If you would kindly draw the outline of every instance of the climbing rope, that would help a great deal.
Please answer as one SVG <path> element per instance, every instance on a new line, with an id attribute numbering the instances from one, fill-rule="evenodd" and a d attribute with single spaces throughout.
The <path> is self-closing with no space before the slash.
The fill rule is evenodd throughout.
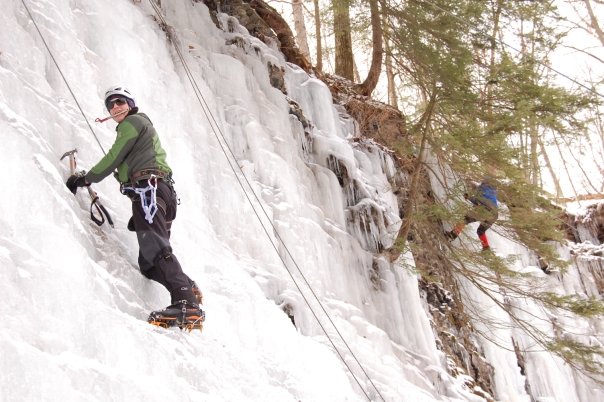
<path id="1" fill-rule="evenodd" d="M 370 377 L 346 341 L 298 265 L 261 202 L 239 164 L 233 162 L 236 158 L 209 107 L 177 43 L 175 43 L 171 36 L 175 32 L 171 32 L 168 36 L 183 66 L 185 72 L 204 114 L 219 145 L 245 196 L 271 244 L 300 294 L 328 340 L 368 400 L 371 399 L 330 336 L 299 285 L 272 238 L 243 183 L 245 182 L 271 227 L 276 237 L 282 245 L 287 255 L 293 263 L 304 282 L 344 345 L 380 398 L 385 401 L 379 390 Z M 148 0 L 154 11 L 159 21 L 167 30 L 170 26 L 153 0 Z"/>
<path id="2" fill-rule="evenodd" d="M 350 354 L 382 400 L 385 400 L 348 344 L 320 300 L 293 257 L 255 192 L 241 168 L 228 157 L 236 160 L 234 153 L 227 143 L 224 135 L 210 110 L 184 57 L 178 46 L 170 37 L 171 42 L 178 55 L 204 114 L 209 123 L 221 149 L 227 161 L 264 231 L 303 299 L 332 346 L 368 400 L 371 399 L 330 336 L 306 297 L 271 237 L 259 214 L 243 184 L 237 170 L 234 165 L 238 168 L 239 172 L 253 195 L 263 213 L 268 220 L 277 238 L 282 245 L 308 288 L 326 316 Z M 53 54 L 25 1 L 21 1 L 49 54 L 93 136 L 104 154 L 106 153 L 67 80 Z M 152 219 L 156 211 L 156 207 L 151 199 L 147 206 L 146 219 Z M 167 27 L 169 26 L 155 3 L 149 0 L 159 20 Z M 142 199 L 146 198 L 146 187 L 144 194 L 140 194 Z"/>
<path id="3" fill-rule="evenodd" d="M 63 80 L 80 112 L 103 153 L 106 154 L 104 149 L 88 120 L 73 91 L 54 56 L 31 12 L 24 0 L 21 1 L 24 7 L 39 35 L 51 58 Z M 106 220 L 113 229 L 114 225 L 113 220 L 107 210 L 101 202 L 99 197 L 89 184 L 87 190 L 91 199 L 90 212 L 90 218 L 99 226 L 103 225 Z M 76 170 L 75 154 L 78 150 L 67 151 L 62 157 L 61 160 L 67 156 L 70 158 L 70 171 L 72 175 L 77 173 Z M 94 214 L 94 207 L 101 218 L 97 218 Z M 84 173 L 84 171 L 79 173 Z"/>
<path id="4" fill-rule="evenodd" d="M 21 0 L 22 3 L 39 35 L 51 58 L 68 89 L 85 121 L 87 125 L 98 144 L 104 154 L 106 154 L 104 149 L 92 127 L 88 119 L 84 113 L 82 108 L 79 103 L 73 91 L 61 69 L 43 35 L 36 22 L 30 10 L 26 4 L 25 0 Z"/>

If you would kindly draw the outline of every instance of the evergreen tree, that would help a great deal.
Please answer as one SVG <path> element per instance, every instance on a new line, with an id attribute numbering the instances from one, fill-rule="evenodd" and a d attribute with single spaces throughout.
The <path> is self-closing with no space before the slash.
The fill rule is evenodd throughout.
<path id="1" fill-rule="evenodd" d="M 402 156 L 411 152 L 423 164 L 428 151 L 443 165 L 451 168 L 458 180 L 450 180 L 445 171 L 443 184 L 451 201 L 441 206 L 418 202 L 422 183 L 419 163 L 412 176 L 403 227 L 399 237 L 405 244 L 410 230 L 415 236 L 431 236 L 434 230 L 422 229 L 438 221 L 454 222 L 462 218 L 466 207 L 462 198 L 464 181 L 479 181 L 487 174 L 495 177 L 499 184 L 499 196 L 509 210 L 509 218 L 498 222 L 501 234 L 524 244 L 552 266 L 564 267 L 564 263 L 555 254 L 552 242 L 563 240 L 561 210 L 552 204 L 542 190 L 542 162 L 547 156 L 547 146 L 584 132 L 586 123 L 585 111 L 595 108 L 597 101 L 588 91 L 569 90 L 555 84 L 549 64 L 549 56 L 559 45 L 564 33 L 556 30 L 561 19 L 553 2 L 513 2 L 494 0 L 490 2 L 435 0 L 429 2 L 417 1 L 387 4 L 384 10 L 393 68 L 403 90 L 404 107 L 412 122 L 409 129 L 411 147 L 397 149 Z M 494 297 L 493 288 L 484 285 L 484 281 L 496 283 L 495 292 L 503 292 L 516 297 L 526 297 L 552 310 L 562 310 L 585 316 L 602 313 L 602 301 L 589 299 L 580 309 L 573 298 L 561 300 L 546 292 L 536 290 L 528 291 L 521 286 L 516 272 L 507 267 L 511 263 L 491 255 L 456 251 L 451 253 L 455 262 L 448 267 Z M 602 357 L 602 349 L 586 347 L 577 342 L 569 342 L 541 331 L 516 312 L 509 310 L 511 317 L 544 348 L 558 354 L 570 364 L 593 376 L 602 375 L 602 366 L 596 362 Z M 484 266 L 487 274 L 478 279 L 468 266 Z M 434 169 L 434 165 L 425 165 L 425 169 Z"/>

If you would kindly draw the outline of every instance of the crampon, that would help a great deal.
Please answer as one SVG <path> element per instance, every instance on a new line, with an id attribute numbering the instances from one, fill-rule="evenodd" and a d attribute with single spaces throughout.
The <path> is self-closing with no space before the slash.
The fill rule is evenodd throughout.
<path id="1" fill-rule="evenodd" d="M 181 329 L 190 332 L 194 329 L 202 330 L 205 319 L 205 313 L 199 306 L 192 304 L 188 304 L 183 301 L 170 306 L 163 310 L 151 312 L 148 319 L 148 323 L 164 328 L 177 327 Z"/>

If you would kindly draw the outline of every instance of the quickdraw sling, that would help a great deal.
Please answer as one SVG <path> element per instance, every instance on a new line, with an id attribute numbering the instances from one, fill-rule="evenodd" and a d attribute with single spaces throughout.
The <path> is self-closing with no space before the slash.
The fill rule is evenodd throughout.
<path id="1" fill-rule="evenodd" d="M 157 190 L 157 175 L 152 174 L 147 181 L 148 185 L 145 187 L 140 187 L 126 186 L 122 187 L 122 193 L 127 194 L 127 192 L 133 192 L 139 196 L 142 208 L 145 213 L 145 219 L 151 224 L 153 223 L 153 219 L 158 210 L 156 194 Z"/>

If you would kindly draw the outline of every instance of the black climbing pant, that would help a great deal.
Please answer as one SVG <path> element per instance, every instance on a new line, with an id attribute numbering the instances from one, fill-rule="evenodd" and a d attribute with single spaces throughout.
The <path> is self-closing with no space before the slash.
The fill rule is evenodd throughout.
<path id="1" fill-rule="evenodd" d="M 480 236 L 495 223 L 498 218 L 498 212 L 497 208 L 488 205 L 478 204 L 480 205 L 475 205 L 473 209 L 466 214 L 465 219 L 466 224 L 479 221 L 480 224 L 477 230 L 478 237 Z"/>
<path id="2" fill-rule="evenodd" d="M 191 288 L 191 280 L 183 271 L 179 262 L 172 250 L 169 239 L 171 223 L 176 218 L 177 204 L 176 195 L 172 187 L 159 178 L 156 193 L 157 211 L 150 224 L 147 220 L 138 194 L 132 198 L 132 204 L 133 222 L 139 245 L 139 256 L 138 260 L 141 273 L 148 278 L 156 281 L 163 285 L 170 292 L 172 305 L 184 299 L 189 303 L 196 304 L 196 300 Z M 149 184 L 144 179 L 139 187 L 145 187 Z"/>

